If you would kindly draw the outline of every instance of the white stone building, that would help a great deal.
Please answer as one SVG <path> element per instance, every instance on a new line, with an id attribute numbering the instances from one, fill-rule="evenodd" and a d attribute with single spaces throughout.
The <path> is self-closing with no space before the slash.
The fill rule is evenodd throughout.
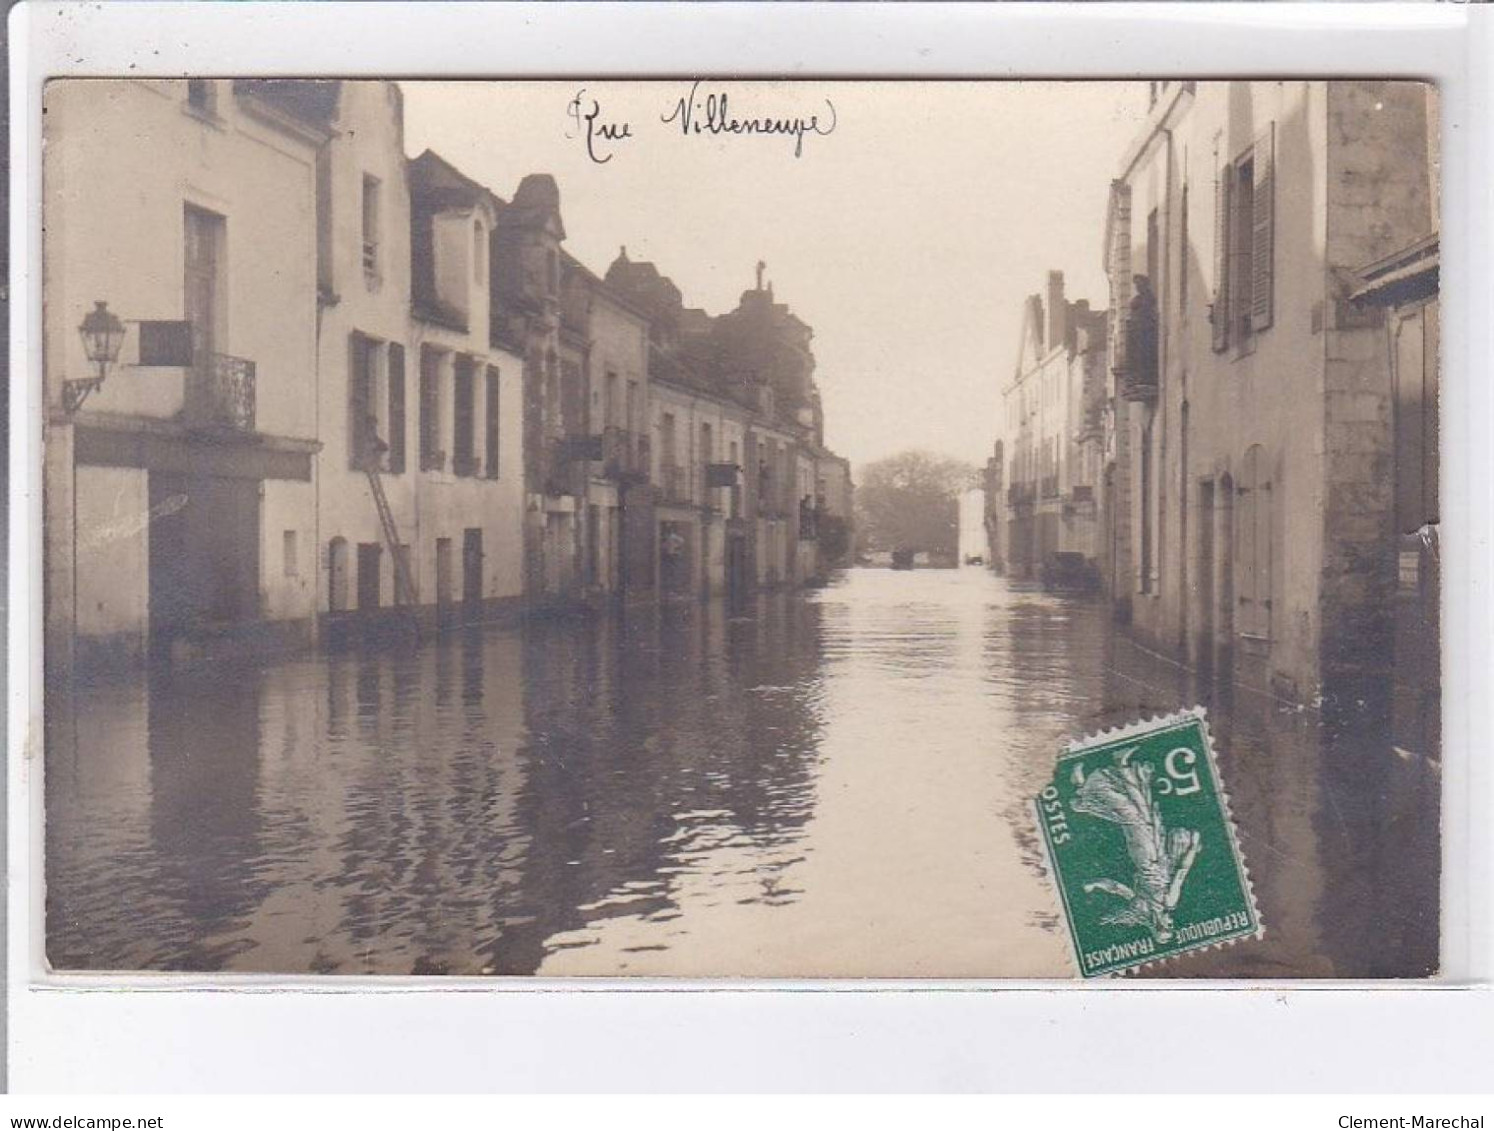
<path id="1" fill-rule="evenodd" d="M 327 105 L 302 83 L 205 80 L 53 81 L 46 90 L 44 371 L 45 379 L 45 579 L 48 667 L 60 675 L 82 662 L 140 659 L 148 650 L 214 649 L 227 637 L 310 638 L 317 606 L 313 461 L 317 451 L 315 159 L 327 136 Z M 95 377 L 77 328 L 97 302 L 122 321 L 124 344 L 99 388 L 74 383 Z"/>

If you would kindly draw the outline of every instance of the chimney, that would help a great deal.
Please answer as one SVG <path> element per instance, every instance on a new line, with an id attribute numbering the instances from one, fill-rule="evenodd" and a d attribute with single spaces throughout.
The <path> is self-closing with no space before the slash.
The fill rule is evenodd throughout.
<path id="1" fill-rule="evenodd" d="M 1048 349 L 1055 348 L 1065 343 L 1067 336 L 1067 319 L 1068 311 L 1064 296 L 1064 279 L 1061 271 L 1049 271 L 1047 279 L 1047 325 L 1046 344 Z"/>

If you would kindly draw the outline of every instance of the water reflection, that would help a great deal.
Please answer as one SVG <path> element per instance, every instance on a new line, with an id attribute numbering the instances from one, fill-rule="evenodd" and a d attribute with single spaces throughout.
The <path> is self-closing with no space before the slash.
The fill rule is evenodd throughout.
<path id="1" fill-rule="evenodd" d="M 1206 700 L 1269 937 L 1175 964 L 1172 973 L 1290 976 L 1416 973 L 1436 964 L 1436 777 L 1426 764 L 1396 757 L 1370 701 L 1326 724 L 1270 701 L 1216 702 L 1184 672 L 1124 643 L 1098 604 L 1016 589 L 983 572 L 856 571 L 814 595 L 773 595 L 732 616 L 720 606 L 677 606 L 443 637 L 416 651 L 338 654 L 263 667 L 155 674 L 48 704 L 48 957 L 60 968 L 350 973 L 1061 976 L 1070 968 L 1027 805 L 1068 737 Z"/>

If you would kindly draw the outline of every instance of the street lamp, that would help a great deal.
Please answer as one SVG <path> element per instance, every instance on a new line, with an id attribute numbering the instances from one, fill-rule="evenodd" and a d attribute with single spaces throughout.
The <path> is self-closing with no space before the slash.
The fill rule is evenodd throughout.
<path id="1" fill-rule="evenodd" d="M 97 367 L 97 375 L 87 378 L 63 380 L 63 403 L 65 412 L 70 415 L 76 412 L 88 395 L 103 385 L 109 367 L 117 360 L 126 331 L 123 322 L 108 309 L 106 301 L 96 301 L 93 310 L 86 315 L 79 328 L 87 359 Z"/>

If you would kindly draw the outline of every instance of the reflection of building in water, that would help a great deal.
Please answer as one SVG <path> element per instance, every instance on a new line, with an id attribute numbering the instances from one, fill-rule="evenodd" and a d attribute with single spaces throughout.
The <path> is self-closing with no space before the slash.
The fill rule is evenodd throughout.
<path id="1" fill-rule="evenodd" d="M 782 598 L 765 598 L 758 618 L 728 620 L 721 605 L 661 614 L 647 605 L 619 618 L 535 624 L 528 633 L 494 629 L 447 634 L 419 651 L 337 652 L 322 662 L 233 671 L 230 679 L 166 674 L 108 689 L 58 725 L 48 742 L 49 818 L 48 954 L 59 968 L 425 973 L 533 972 L 548 953 L 615 915 L 674 917 L 676 877 L 715 866 L 736 898 L 791 900 L 781 878 L 812 805 L 819 722 L 809 694 L 818 658 L 817 610 Z"/>
<path id="2" fill-rule="evenodd" d="M 526 682 L 545 693 L 528 696 L 530 772 L 518 805 L 533 845 L 521 894 L 488 962 L 501 973 L 533 972 L 554 948 L 589 944 L 597 922 L 625 915 L 658 925 L 676 917 L 675 883 L 721 854 L 722 866 L 748 866 L 757 898 L 792 898 L 772 883 L 794 857 L 793 843 L 812 810 L 818 721 L 804 695 L 817 661 L 816 609 L 764 597 L 755 620 L 729 619 L 719 604 L 688 614 L 644 608 L 615 623 L 596 622 L 579 635 L 552 625 L 530 633 L 525 655 Z M 741 887 L 740 876 L 725 871 L 715 879 L 724 889 Z"/>

